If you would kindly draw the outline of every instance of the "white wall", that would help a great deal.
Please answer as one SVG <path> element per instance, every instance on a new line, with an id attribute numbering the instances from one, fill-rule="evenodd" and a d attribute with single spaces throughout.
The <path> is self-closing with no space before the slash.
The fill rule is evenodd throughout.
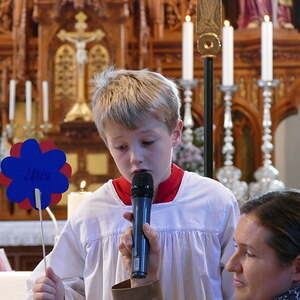
<path id="1" fill-rule="evenodd" d="M 280 174 L 280 179 L 283 180 L 287 187 L 300 189 L 300 108 L 298 114 L 289 117 L 280 123 L 275 133 L 275 159 L 274 166 L 279 170 Z"/>

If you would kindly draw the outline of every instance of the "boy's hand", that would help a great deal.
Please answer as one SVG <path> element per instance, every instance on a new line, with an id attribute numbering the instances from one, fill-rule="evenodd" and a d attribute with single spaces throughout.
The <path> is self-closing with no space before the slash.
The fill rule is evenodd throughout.
<path id="1" fill-rule="evenodd" d="M 149 258 L 148 273 L 146 278 L 141 278 L 139 279 L 135 278 L 131 278 L 131 287 L 136 287 L 145 285 L 153 283 L 159 279 L 160 261 L 160 250 L 157 233 L 151 228 L 149 224 L 143 224 L 143 230 L 145 235 L 149 241 L 150 246 L 149 253 Z M 123 262 L 127 271 L 131 274 L 131 251 L 133 243 L 132 238 L 132 227 L 129 227 L 125 233 L 125 234 L 121 236 L 120 241 L 119 249 L 121 253 L 123 258 Z M 125 213 L 123 217 L 129 221 L 132 221 L 132 213 Z"/>
<path id="2" fill-rule="evenodd" d="M 61 279 L 55 274 L 53 270 L 49 267 L 46 271 L 46 276 L 41 277 L 37 279 L 33 287 L 33 299 L 36 300 L 64 300 L 64 296 L 65 292 L 63 284 Z"/>

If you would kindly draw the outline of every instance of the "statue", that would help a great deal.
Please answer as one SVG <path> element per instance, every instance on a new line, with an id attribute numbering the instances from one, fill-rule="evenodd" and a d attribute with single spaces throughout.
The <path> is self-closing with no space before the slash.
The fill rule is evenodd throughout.
<path id="1" fill-rule="evenodd" d="M 265 15 L 269 15 L 271 17 L 275 27 L 279 27 L 287 29 L 293 29 L 292 19 L 291 12 L 293 4 L 293 0 L 239 0 L 240 8 L 240 14 L 238 22 L 240 28 L 257 28 L 262 21 Z"/>
<path id="2" fill-rule="evenodd" d="M 81 119 L 85 121 L 92 121 L 92 113 L 90 109 L 85 100 L 85 65 L 88 61 L 86 46 L 89 42 L 95 41 L 99 41 L 103 38 L 105 34 L 99 29 L 93 32 L 89 32 L 85 31 L 87 27 L 87 23 L 85 21 L 87 17 L 83 12 L 79 12 L 75 18 L 79 21 L 75 24 L 76 32 L 67 32 L 63 29 L 59 31 L 57 35 L 60 40 L 70 42 L 75 45 L 76 49 L 76 58 L 78 70 L 78 98 L 75 104 L 67 114 L 64 120 L 66 122 L 73 121 L 77 119 Z"/>

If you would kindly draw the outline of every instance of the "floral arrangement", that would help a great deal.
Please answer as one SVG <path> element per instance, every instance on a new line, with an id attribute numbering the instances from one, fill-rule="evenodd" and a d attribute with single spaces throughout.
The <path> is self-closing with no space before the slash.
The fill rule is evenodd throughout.
<path id="1" fill-rule="evenodd" d="M 201 175 L 205 174 L 204 173 L 204 161 L 203 157 L 204 153 L 204 127 L 199 127 L 193 130 L 193 143 L 186 143 L 184 142 L 174 150 L 173 157 L 173 162 L 183 169 L 189 171 L 195 172 Z"/>

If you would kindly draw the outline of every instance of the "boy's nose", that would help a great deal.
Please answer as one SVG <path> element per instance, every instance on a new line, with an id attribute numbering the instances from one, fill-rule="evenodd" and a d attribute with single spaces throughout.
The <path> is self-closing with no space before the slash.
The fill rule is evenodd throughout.
<path id="1" fill-rule="evenodd" d="M 131 149 L 130 158 L 130 162 L 133 164 L 139 164 L 143 162 L 143 155 L 141 151 L 139 150 L 141 149 L 136 148 L 135 149 Z"/>

